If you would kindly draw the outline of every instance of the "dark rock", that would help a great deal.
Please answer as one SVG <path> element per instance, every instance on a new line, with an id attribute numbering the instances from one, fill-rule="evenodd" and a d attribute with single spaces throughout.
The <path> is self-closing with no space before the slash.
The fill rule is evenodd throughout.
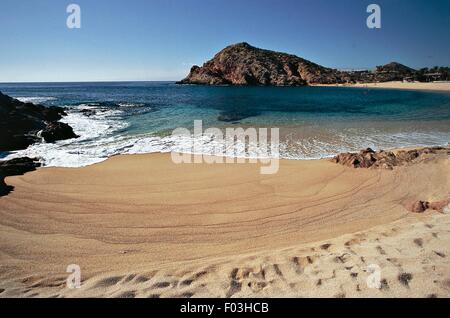
<path id="1" fill-rule="evenodd" d="M 37 135 L 38 132 L 45 129 L 48 125 L 56 122 L 62 118 L 66 114 L 62 108 L 58 107 L 47 107 L 30 103 L 24 103 L 18 100 L 5 95 L 0 92 L 0 120 L 0 151 L 8 151 L 24 149 L 30 145 L 41 140 Z M 62 136 L 66 136 L 64 133 Z"/>
<path id="2" fill-rule="evenodd" d="M 243 119 L 256 115 L 256 113 L 250 112 L 237 112 L 227 111 L 229 112 L 224 112 L 219 115 L 217 119 L 220 121 L 229 122 L 238 122 Z"/>
<path id="3" fill-rule="evenodd" d="M 36 170 L 36 168 L 40 166 L 39 160 L 31 158 L 24 157 L 22 158 L 18 158 L 6 161 L 0 161 L 0 196 L 4 196 L 13 190 L 13 186 L 8 186 L 3 179 L 9 176 L 21 175 L 27 172 Z"/>
<path id="4" fill-rule="evenodd" d="M 6 184 L 4 180 L 5 176 L 2 176 L 0 173 L 0 197 L 9 194 L 13 189 L 13 187 Z"/>
<path id="5" fill-rule="evenodd" d="M 81 113 L 84 115 L 88 117 L 95 115 L 96 112 L 94 110 L 90 109 L 83 109 L 82 108 Z"/>
<path id="6" fill-rule="evenodd" d="M 48 124 L 46 128 L 41 132 L 41 135 L 44 140 L 49 143 L 52 143 L 59 140 L 63 140 L 80 137 L 73 132 L 72 126 L 71 128 L 67 123 L 58 122 L 53 122 L 49 124 Z"/>
<path id="7" fill-rule="evenodd" d="M 242 116 L 238 114 L 230 114 L 226 113 L 228 114 L 220 114 L 217 119 L 220 121 L 229 122 L 237 122 L 242 119 L 245 118 L 246 118 L 246 116 Z"/>

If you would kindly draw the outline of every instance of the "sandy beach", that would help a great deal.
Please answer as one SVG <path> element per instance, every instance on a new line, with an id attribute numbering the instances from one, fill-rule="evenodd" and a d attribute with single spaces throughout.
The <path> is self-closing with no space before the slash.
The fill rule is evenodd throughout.
<path id="1" fill-rule="evenodd" d="M 16 188 L 11 194 L 0 198 L 0 297 L 337 297 L 413 297 L 450 297 L 450 217 L 432 210 L 418 215 L 408 212 L 403 205 L 406 200 L 441 200 L 450 197 L 450 158 L 445 156 L 391 170 L 379 169 L 353 169 L 324 160 L 281 160 L 278 174 L 261 176 L 258 164 L 174 164 L 169 154 L 115 156 L 101 163 L 83 168 L 42 168 L 22 176 L 9 177 L 5 180 Z M 81 268 L 82 286 L 78 289 L 66 288 L 66 267 L 76 263 Z M 381 269 L 381 289 L 369 288 L 366 281 L 373 263 Z"/>
<path id="2" fill-rule="evenodd" d="M 439 91 L 450 92 L 450 82 L 410 82 L 394 81 L 389 82 L 371 83 L 344 84 L 320 85 L 312 85 L 315 86 L 323 86 L 346 87 L 353 87 L 376 88 L 400 89 L 411 90 L 420 90 L 435 91 Z"/>

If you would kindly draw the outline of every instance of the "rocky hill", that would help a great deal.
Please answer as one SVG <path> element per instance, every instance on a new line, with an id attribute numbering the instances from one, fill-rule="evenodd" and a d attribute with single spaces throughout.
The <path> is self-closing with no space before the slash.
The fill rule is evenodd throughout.
<path id="1" fill-rule="evenodd" d="M 336 71 L 316 64 L 293 55 L 256 48 L 244 42 L 229 46 L 216 54 L 214 58 L 207 62 L 201 67 L 197 66 L 193 66 L 189 75 L 183 80 L 178 83 L 183 84 L 230 85 L 265 85 L 288 86 L 300 86 L 312 83 L 334 83 L 342 81 Z"/>
<path id="2" fill-rule="evenodd" d="M 390 81 L 401 80 L 407 77 L 413 76 L 413 74 L 417 71 L 400 63 L 395 62 L 391 62 L 391 63 L 384 65 L 376 67 L 376 71 L 374 72 L 377 76 L 377 81 L 383 82 L 384 81 Z"/>
<path id="3" fill-rule="evenodd" d="M 386 81 L 393 80 L 412 74 L 414 70 L 395 62 L 379 67 L 373 72 L 369 71 L 345 72 L 321 66 L 312 62 L 294 55 L 257 48 L 244 42 L 229 46 L 218 53 L 201 67 L 193 66 L 188 76 L 177 84 L 227 85 L 300 86 L 315 84 L 331 84 Z"/>
<path id="4" fill-rule="evenodd" d="M 380 73 L 383 72 L 389 73 L 390 72 L 394 72 L 402 74 L 410 74 L 414 72 L 415 72 L 415 70 L 402 64 L 396 62 L 392 62 L 386 65 L 378 66 L 377 65 L 376 72 Z"/>

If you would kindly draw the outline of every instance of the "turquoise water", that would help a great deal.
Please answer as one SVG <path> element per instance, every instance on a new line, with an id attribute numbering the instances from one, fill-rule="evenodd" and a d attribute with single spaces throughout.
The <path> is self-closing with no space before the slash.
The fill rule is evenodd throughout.
<path id="1" fill-rule="evenodd" d="M 40 156 L 45 164 L 55 166 L 81 166 L 101 161 L 114 154 L 125 153 L 163 152 L 180 149 L 188 141 L 170 136 L 173 129 L 180 127 L 192 128 L 194 120 L 203 120 L 203 127 L 279 127 L 281 139 L 280 152 L 282 157 L 296 159 L 307 159 L 327 157 L 343 151 L 355 151 L 365 147 L 372 147 L 376 149 L 418 146 L 447 145 L 450 141 L 450 93 L 379 89 L 318 87 L 226 87 L 182 86 L 169 82 L 118 82 L 116 83 L 0 84 L 0 91 L 24 101 L 66 107 L 68 115 L 64 120 L 72 126 L 80 138 L 51 144 L 38 143 L 23 151 L 2 155 L 9 157 L 23 155 Z M 206 138 L 198 142 L 204 143 L 204 152 L 208 153 L 211 140 Z"/>

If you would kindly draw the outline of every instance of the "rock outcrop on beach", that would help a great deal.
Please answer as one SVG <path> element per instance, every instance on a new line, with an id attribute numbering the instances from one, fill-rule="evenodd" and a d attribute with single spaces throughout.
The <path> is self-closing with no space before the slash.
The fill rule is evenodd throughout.
<path id="1" fill-rule="evenodd" d="M 27 172 L 37 170 L 35 169 L 41 165 L 38 160 L 33 158 L 23 157 L 24 158 L 19 158 L 6 161 L 0 161 L 0 196 L 6 195 L 12 191 L 13 187 L 6 184 L 4 178 L 10 176 L 21 175 Z"/>
<path id="2" fill-rule="evenodd" d="M 379 168 L 388 169 L 392 169 L 397 166 L 401 166 L 413 162 L 417 162 L 425 160 L 428 157 L 439 154 L 450 155 L 450 149 L 442 147 L 431 147 L 433 148 L 428 148 L 409 150 L 401 150 L 397 152 L 379 150 L 381 151 L 375 151 L 369 148 L 363 150 L 358 153 L 343 153 L 336 156 L 332 159 L 332 162 L 355 168 L 370 168 L 374 169 Z"/>
<path id="3" fill-rule="evenodd" d="M 434 210 L 438 212 L 446 214 L 450 213 L 450 198 L 444 200 L 431 202 L 418 200 L 408 200 L 403 204 L 406 209 L 411 212 L 416 213 L 422 213 L 426 211 L 427 209 Z"/>
<path id="4" fill-rule="evenodd" d="M 36 142 L 41 141 L 41 136 L 47 142 L 52 142 L 59 140 L 74 138 L 78 137 L 70 126 L 66 124 L 57 122 L 66 114 L 62 108 L 53 106 L 47 107 L 30 103 L 25 103 L 3 94 L 0 91 L 0 115 L 2 119 L 0 122 L 0 151 L 10 151 L 24 149 Z M 42 132 L 40 136 L 38 132 Z"/>
<path id="5" fill-rule="evenodd" d="M 78 137 L 67 123 L 58 122 L 66 114 L 62 108 L 58 107 L 47 107 L 30 103 L 25 103 L 6 95 L 0 93 L 0 116 L 2 119 L 0 122 L 0 151 L 11 151 L 23 149 L 34 143 L 44 140 L 47 142 L 53 142 Z M 8 176 L 19 175 L 35 170 L 40 164 L 37 159 L 25 157 L 13 159 L 8 161 L 0 161 L 0 196 L 8 194 L 13 188 L 5 183 L 4 178 Z"/>
<path id="6" fill-rule="evenodd" d="M 374 71 L 365 70 L 359 71 L 342 71 L 322 66 L 294 55 L 257 48 L 243 42 L 226 47 L 218 53 L 210 60 L 201 66 L 192 66 L 188 77 L 176 83 L 181 84 L 222 85 L 243 85 L 278 86 L 299 86 L 319 84 L 332 84 L 380 82 L 396 80 L 401 80 L 414 74 L 415 70 L 396 62 L 377 67 Z"/>
<path id="7" fill-rule="evenodd" d="M 78 137 L 74 134 L 73 130 L 68 124 L 60 122 L 51 122 L 42 130 L 41 135 L 44 140 L 49 143 L 52 143 L 59 140 L 63 140 Z"/>

